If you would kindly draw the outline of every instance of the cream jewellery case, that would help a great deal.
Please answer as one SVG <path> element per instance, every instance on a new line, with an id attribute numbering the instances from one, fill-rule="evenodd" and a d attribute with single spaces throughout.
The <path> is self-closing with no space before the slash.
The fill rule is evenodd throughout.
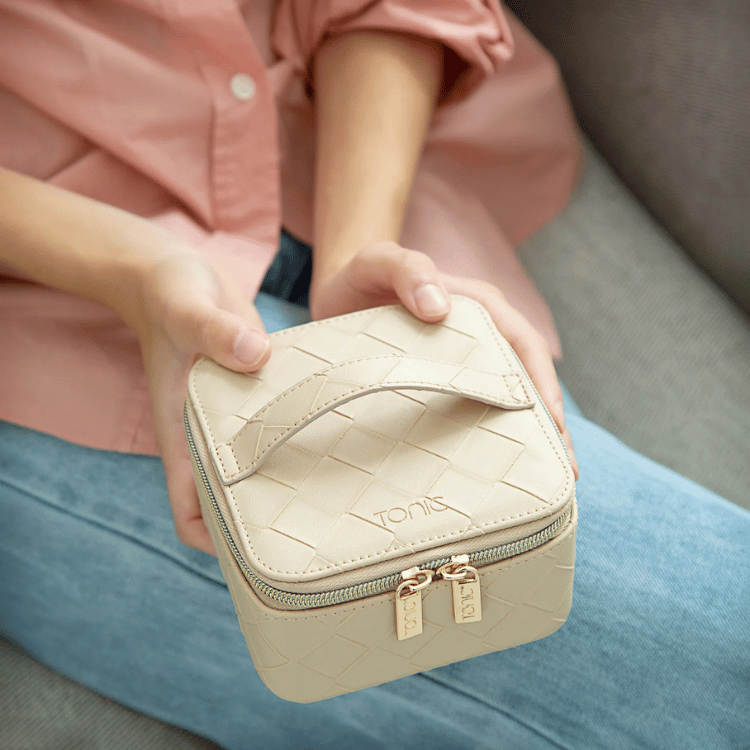
<path id="1" fill-rule="evenodd" d="M 282 698 L 303 703 L 319 700 L 544 637 L 563 625 L 571 606 L 576 526 L 575 484 L 571 466 L 558 431 L 511 347 L 500 335 L 484 308 L 469 298 L 453 296 L 451 312 L 442 324 L 423 324 L 400 306 L 375 308 L 272 333 L 274 351 L 269 363 L 257 374 L 237 374 L 203 358 L 191 370 L 185 412 L 185 426 L 202 508 L 256 669 L 269 688 Z"/>

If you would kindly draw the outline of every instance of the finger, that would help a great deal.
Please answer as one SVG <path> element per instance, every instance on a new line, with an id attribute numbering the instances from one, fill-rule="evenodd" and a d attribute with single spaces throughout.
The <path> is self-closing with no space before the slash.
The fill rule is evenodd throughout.
<path id="1" fill-rule="evenodd" d="M 499 330 L 513 347 L 554 421 L 568 452 L 576 479 L 578 479 L 578 467 L 571 438 L 566 426 L 562 392 L 552 359 L 551 353 L 546 342 L 517 311 L 513 310 L 514 315 L 505 314 L 505 331 L 498 326 Z"/>
<path id="2" fill-rule="evenodd" d="M 548 409 L 561 433 L 565 430 L 565 422 L 562 404 L 563 400 L 562 392 L 553 363 L 549 347 L 544 339 L 522 315 L 508 304 L 498 295 L 490 295 L 483 302 L 498 330 L 513 348 Z"/>
<path id="3" fill-rule="evenodd" d="M 186 366 L 177 359 L 171 359 L 157 353 L 144 359 L 150 384 L 154 428 L 164 469 L 170 505 L 178 538 L 185 544 L 211 554 L 216 554 L 202 516 L 193 477 L 192 466 L 184 431 L 183 406 L 184 381 L 186 377 Z M 161 348 L 162 352 L 168 346 L 164 343 Z"/>
<path id="4" fill-rule="evenodd" d="M 189 459 L 186 455 L 172 459 L 164 458 L 165 472 L 168 477 L 168 488 L 176 533 L 181 542 L 187 546 L 198 549 L 216 557 L 216 552 L 214 546 L 202 515 Z"/>
<path id="5" fill-rule="evenodd" d="M 271 343 L 255 307 L 251 303 L 236 302 L 232 307 L 241 309 L 240 313 L 219 307 L 210 300 L 198 300 L 183 309 L 177 319 L 177 324 L 181 330 L 179 336 L 185 350 L 196 351 L 226 367 L 238 371 L 255 371 L 267 362 L 271 352 Z"/>
<path id="6" fill-rule="evenodd" d="M 179 253 L 163 260 L 151 273 L 146 297 L 146 306 L 165 329 L 173 346 L 180 354 L 192 357 L 198 352 L 214 359 L 229 368 L 242 371 L 252 371 L 262 366 L 270 355 L 270 343 L 261 320 L 253 304 L 249 302 L 239 283 L 224 270 L 213 266 L 203 257 L 195 253 Z"/>
<path id="7" fill-rule="evenodd" d="M 551 353 L 546 341 L 526 319 L 523 315 L 508 304 L 497 290 L 483 286 L 476 286 L 475 293 L 477 300 L 486 308 L 499 331 L 515 351 L 548 410 L 564 442 L 569 454 L 575 477 L 578 480 L 579 471 L 570 435 L 565 423 L 562 391 L 554 366 Z"/>
<path id="8" fill-rule="evenodd" d="M 551 406 L 549 410 L 558 428 L 568 453 L 576 481 L 579 477 L 579 469 L 574 450 L 571 435 L 566 425 L 562 399 Z"/>
<path id="9" fill-rule="evenodd" d="M 424 253 L 403 248 L 395 243 L 374 243 L 359 253 L 347 269 L 348 275 L 347 280 L 359 290 L 366 291 L 368 286 L 373 291 L 381 294 L 391 290 L 406 308 L 419 319 L 429 322 L 443 319 L 450 311 L 450 300 L 440 275 L 432 260 Z"/>
<path id="10" fill-rule="evenodd" d="M 162 455 L 170 502 L 177 536 L 183 544 L 203 551 L 216 556 L 216 552 L 203 518 L 193 476 L 192 466 L 184 433 L 184 428 L 180 419 L 180 425 L 172 425 L 171 434 L 165 438 L 167 443 L 162 449 Z"/>
<path id="11" fill-rule="evenodd" d="M 576 482 L 580 477 L 580 472 L 579 467 L 574 450 L 571 436 L 568 430 L 566 429 L 562 436 L 570 458 L 574 475 Z"/>
<path id="12" fill-rule="evenodd" d="M 518 312 L 511 308 L 501 315 L 499 311 L 495 315 L 491 315 L 501 333 L 514 349 L 553 419 L 567 449 L 576 481 L 579 477 L 579 470 L 570 434 L 566 426 L 562 392 L 549 348 L 546 342 Z M 498 317 L 502 322 L 498 326 Z"/>
<path id="13" fill-rule="evenodd" d="M 200 517 L 189 521 L 182 527 L 176 523 L 175 525 L 180 541 L 187 546 L 204 552 L 215 557 L 218 557 L 216 550 L 204 520 Z"/>

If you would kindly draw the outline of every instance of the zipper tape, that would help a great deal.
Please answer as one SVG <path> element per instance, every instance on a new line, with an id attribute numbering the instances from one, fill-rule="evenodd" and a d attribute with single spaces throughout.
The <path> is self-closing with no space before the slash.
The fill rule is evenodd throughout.
<path id="1" fill-rule="evenodd" d="M 303 594 L 290 592 L 272 586 L 263 580 L 250 568 L 236 544 L 222 514 L 196 446 L 189 420 L 187 403 L 183 411 L 185 433 L 193 460 L 221 531 L 237 563 L 249 584 L 257 594 L 262 594 L 267 600 L 283 605 L 283 609 L 298 610 L 325 607 L 365 598 L 396 590 L 402 579 L 401 572 L 380 577 L 369 581 L 324 592 Z M 570 518 L 572 510 L 571 504 L 552 523 L 533 534 L 518 540 L 468 554 L 468 564 L 475 567 L 489 565 L 528 552 L 541 546 L 560 533 Z M 420 569 L 435 570 L 450 563 L 452 558 L 447 556 L 421 564 Z"/>

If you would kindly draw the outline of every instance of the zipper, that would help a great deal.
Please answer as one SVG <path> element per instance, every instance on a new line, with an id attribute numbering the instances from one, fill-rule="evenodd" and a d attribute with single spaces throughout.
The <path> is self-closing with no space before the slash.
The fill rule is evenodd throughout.
<path id="1" fill-rule="evenodd" d="M 439 568 L 438 572 L 444 580 L 451 580 L 454 615 L 455 623 L 460 624 L 482 621 L 481 592 L 479 574 L 478 570 L 469 564 L 469 558 L 467 554 L 452 556 L 451 562 Z"/>
<path id="2" fill-rule="evenodd" d="M 455 583 L 464 580 L 464 575 L 451 579 L 450 574 L 466 573 L 468 578 L 472 578 L 470 571 L 461 571 L 461 567 L 473 570 L 476 575 L 473 579 L 478 590 L 479 574 L 475 567 L 489 565 L 532 550 L 544 544 L 558 534 L 570 518 L 572 507 L 568 506 L 563 513 L 547 526 L 535 533 L 518 540 L 468 554 L 440 558 L 402 572 L 388 575 L 369 581 L 324 592 L 299 594 L 273 587 L 260 578 L 248 565 L 233 538 L 222 514 L 197 449 L 189 422 L 186 403 L 184 411 L 184 424 L 187 441 L 196 467 L 222 533 L 238 565 L 253 589 L 273 602 L 278 603 L 291 610 L 318 608 L 352 601 L 396 590 L 397 609 L 399 600 L 411 595 L 419 598 L 421 619 L 421 590 L 431 583 L 434 578 L 443 577 L 454 581 L 454 611 L 455 615 Z M 410 636 L 418 634 L 414 626 Z M 456 617 L 456 621 L 468 622 L 472 619 L 460 620 Z M 409 600 L 409 604 L 418 601 L 414 598 Z"/>
<path id="3" fill-rule="evenodd" d="M 435 570 L 413 567 L 401 573 L 402 582 L 396 590 L 395 600 L 396 610 L 396 632 L 398 640 L 404 640 L 421 634 L 423 629 L 422 618 L 422 591 L 430 585 L 436 577 L 451 581 L 455 623 L 460 624 L 482 621 L 481 600 L 481 590 L 478 570 L 469 564 L 470 556 L 466 554 L 452 555 L 449 561 Z"/>
<path id="4" fill-rule="evenodd" d="M 413 567 L 400 573 L 403 580 L 396 590 L 395 598 L 396 612 L 396 630 L 398 640 L 404 640 L 423 633 L 422 610 L 422 590 L 431 584 L 433 577 L 432 570 Z"/>

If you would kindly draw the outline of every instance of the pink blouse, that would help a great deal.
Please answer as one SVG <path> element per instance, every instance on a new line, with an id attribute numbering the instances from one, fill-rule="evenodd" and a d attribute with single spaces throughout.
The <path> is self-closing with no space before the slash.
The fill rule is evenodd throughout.
<path id="1" fill-rule="evenodd" d="M 440 40 L 467 65 L 435 113 L 408 210 L 401 244 L 429 253 L 442 270 L 492 280 L 560 352 L 550 313 L 517 260 L 512 248 L 559 212 L 569 199 L 580 161 L 577 132 L 554 61 L 507 10 L 493 0 L 317 0 L 171 0 L 167 3 L 150 0 L 0 0 L 0 165 L 149 218 L 192 242 L 243 280 L 247 295 L 254 296 L 276 251 L 281 225 L 303 240 L 311 241 L 314 115 L 305 82 L 311 59 L 327 34 L 357 29 L 390 29 Z M 9 268 L 0 268 L 0 418 L 95 448 L 157 455 L 144 376 L 135 334 L 105 307 L 22 279 Z"/>

